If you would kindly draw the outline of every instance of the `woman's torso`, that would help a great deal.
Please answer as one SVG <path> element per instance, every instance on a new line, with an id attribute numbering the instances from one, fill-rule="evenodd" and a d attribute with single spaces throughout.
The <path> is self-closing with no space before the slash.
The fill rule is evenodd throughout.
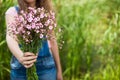
<path id="1" fill-rule="evenodd" d="M 41 58 L 41 59 L 48 56 L 52 56 L 51 47 L 49 40 L 46 40 L 42 41 L 42 47 L 39 49 L 38 54 L 38 59 Z M 19 7 L 17 6 L 13 6 L 15 7 L 11 7 L 7 10 L 6 14 L 14 16 L 17 16 L 18 14 Z M 18 61 L 14 56 L 12 56 L 11 63 L 11 67 L 16 68 L 17 67 L 22 65 L 18 62 Z M 18 46 L 19 46 L 19 45 L 18 44 Z"/>

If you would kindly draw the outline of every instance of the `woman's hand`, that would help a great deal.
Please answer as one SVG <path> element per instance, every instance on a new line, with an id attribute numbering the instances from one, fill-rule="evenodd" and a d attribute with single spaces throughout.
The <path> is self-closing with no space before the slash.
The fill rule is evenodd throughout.
<path id="1" fill-rule="evenodd" d="M 36 62 L 37 57 L 34 53 L 26 52 L 24 54 L 24 56 L 23 56 L 19 59 L 20 63 L 24 65 L 25 68 L 29 68 L 33 66 L 34 64 L 34 62 Z"/>
<path id="2" fill-rule="evenodd" d="M 62 74 L 63 73 L 58 71 L 57 74 L 57 80 L 63 80 Z"/>

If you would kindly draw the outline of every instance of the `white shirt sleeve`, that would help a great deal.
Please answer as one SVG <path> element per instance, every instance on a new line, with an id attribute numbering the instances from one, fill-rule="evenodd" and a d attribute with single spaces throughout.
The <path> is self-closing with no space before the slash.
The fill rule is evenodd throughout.
<path id="1" fill-rule="evenodd" d="M 5 16 L 6 26 L 6 34 L 10 34 L 9 35 L 13 36 L 9 30 L 10 26 L 9 28 L 10 24 L 11 24 L 15 22 L 15 16 L 17 16 L 18 15 L 16 10 L 15 7 L 11 7 L 5 12 Z"/>
<path id="2" fill-rule="evenodd" d="M 11 7 L 4 13 L 7 15 L 17 15 L 17 11 L 16 11 L 15 7 Z"/>

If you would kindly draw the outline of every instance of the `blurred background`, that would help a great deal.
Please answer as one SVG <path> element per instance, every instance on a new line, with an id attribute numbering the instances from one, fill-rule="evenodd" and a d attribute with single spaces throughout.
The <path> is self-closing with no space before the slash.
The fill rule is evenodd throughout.
<path id="1" fill-rule="evenodd" d="M 59 47 L 63 47 L 60 50 L 60 55 L 63 72 L 63 74 L 64 80 L 120 80 L 120 0 L 53 0 L 53 3 L 56 10 L 58 27 L 62 28 L 62 32 L 60 34 L 61 38 L 58 38 L 58 41 Z M 6 28 L 5 21 L 5 13 L 8 8 L 17 4 L 15 0 L 0 0 L 0 80 L 9 80 L 10 66 L 10 62 L 11 54 L 7 46 L 5 38 L 5 33 Z M 59 43 L 62 39 L 64 44 L 59 44 Z"/>

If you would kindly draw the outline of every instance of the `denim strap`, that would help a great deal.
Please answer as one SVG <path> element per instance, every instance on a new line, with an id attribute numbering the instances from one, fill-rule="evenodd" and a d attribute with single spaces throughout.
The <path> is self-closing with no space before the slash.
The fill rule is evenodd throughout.
<path id="1" fill-rule="evenodd" d="M 15 6 L 16 11 L 18 12 L 19 11 L 19 7 L 17 6 Z"/>

